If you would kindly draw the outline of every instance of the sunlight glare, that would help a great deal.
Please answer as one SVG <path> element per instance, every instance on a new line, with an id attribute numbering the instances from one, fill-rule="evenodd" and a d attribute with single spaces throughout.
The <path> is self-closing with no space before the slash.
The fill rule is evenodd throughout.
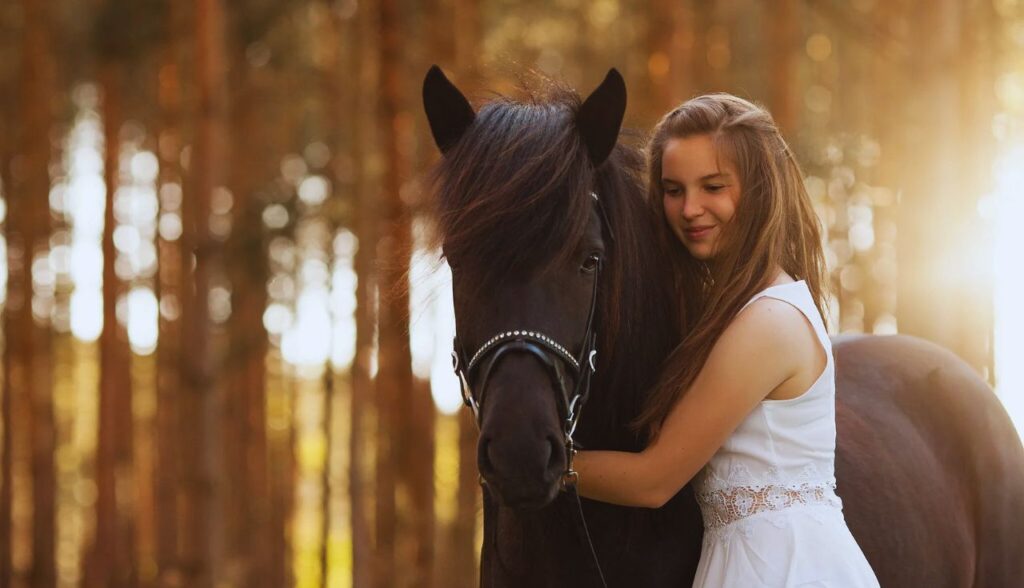
<path id="1" fill-rule="evenodd" d="M 1024 163 L 1024 145 L 1018 145 L 1007 151 L 994 167 L 996 182 L 996 200 L 994 261 L 995 369 L 996 391 L 1019 431 L 1024 433 L 1024 332 L 1024 276 L 1020 256 L 1024 249 L 1024 232 L 1017 226 L 1024 217 Z"/>
<path id="2" fill-rule="evenodd" d="M 103 163 L 102 154 L 103 136 L 99 119 L 94 111 L 84 109 L 79 112 L 69 137 L 68 160 L 69 175 L 63 197 L 64 213 L 71 230 L 68 274 L 73 285 L 69 308 L 71 332 L 75 338 L 87 342 L 97 341 L 103 327 L 103 305 L 102 296 L 103 258 L 101 242 L 106 204 L 106 187 L 103 177 Z"/>
<path id="3" fill-rule="evenodd" d="M 289 329 L 283 334 L 281 347 L 282 352 L 288 362 L 300 366 L 313 366 L 320 365 L 328 358 L 332 329 L 328 304 L 328 293 L 324 287 L 308 287 L 299 297 L 296 304 L 296 314 L 295 321 Z"/>
<path id="4" fill-rule="evenodd" d="M 331 363 L 336 369 L 345 370 L 350 368 L 355 355 L 355 341 L 356 323 L 353 316 L 343 316 L 336 319 L 333 328 L 333 345 L 331 351 Z"/>
<path id="5" fill-rule="evenodd" d="M 100 243 L 87 240 L 80 240 L 76 239 L 71 248 L 70 261 L 70 275 L 76 289 L 92 289 L 98 291 L 102 284 L 103 258 Z"/>
<path id="6" fill-rule="evenodd" d="M 146 151 L 140 151 L 131 156 L 130 167 L 131 173 L 139 182 L 148 183 L 155 182 L 159 171 L 159 163 L 157 157 L 152 152 Z"/>
<path id="7" fill-rule="evenodd" d="M 263 323 L 266 330 L 272 335 L 279 336 L 287 330 L 292 325 L 292 314 L 290 309 L 282 303 L 273 303 L 268 305 L 263 315 Z"/>
<path id="8" fill-rule="evenodd" d="M 8 276 L 7 267 L 7 251 L 6 238 L 0 234 L 0 304 L 6 305 Z"/>
<path id="9" fill-rule="evenodd" d="M 73 220 L 75 232 L 85 236 L 90 236 L 99 240 L 102 234 L 104 222 L 105 200 L 106 185 L 101 175 L 91 173 L 86 175 L 72 176 L 69 182 L 66 195 L 67 212 Z"/>
<path id="10" fill-rule="evenodd" d="M 358 279 L 354 267 L 354 258 L 357 247 L 357 240 L 352 232 L 342 228 L 336 235 L 332 244 L 335 256 L 333 272 L 331 279 L 331 313 L 334 318 L 334 333 L 331 354 L 331 363 L 338 369 L 349 369 L 354 358 L 356 326 L 355 316 Z"/>
<path id="11" fill-rule="evenodd" d="M 181 218 L 177 213 L 171 212 L 166 212 L 160 215 L 158 227 L 159 233 L 164 240 L 171 241 L 175 241 L 182 235 L 183 227 Z"/>
<path id="12" fill-rule="evenodd" d="M 451 353 L 455 326 L 451 284 L 451 272 L 446 262 L 439 262 L 439 251 L 428 251 L 419 248 L 413 255 L 410 274 L 410 329 L 414 371 L 418 377 L 429 378 L 434 401 L 439 410 L 446 414 L 453 414 L 462 406 L 457 380 L 452 370 Z"/>
<path id="13" fill-rule="evenodd" d="M 135 287 L 128 293 L 128 335 L 131 348 L 136 354 L 145 355 L 153 353 L 156 349 L 158 330 L 158 303 L 154 293 L 149 287 Z"/>
<path id="14" fill-rule="evenodd" d="M 313 206 L 321 204 L 329 197 L 330 186 L 326 179 L 322 176 L 315 175 L 309 176 L 302 180 L 298 188 L 298 194 L 301 201 L 308 205 Z"/>
<path id="15" fill-rule="evenodd" d="M 418 378 L 425 379 L 429 377 L 434 347 L 432 302 L 433 286 L 430 264 L 425 251 L 417 250 L 412 256 L 410 263 L 410 300 L 410 345 L 413 373 Z"/>
<path id="16" fill-rule="evenodd" d="M 71 320 L 70 324 L 72 333 L 77 339 L 87 342 L 93 342 L 98 339 L 103 327 L 103 306 L 101 293 L 98 289 L 86 288 L 78 288 L 71 294 L 70 303 Z"/>
<path id="17" fill-rule="evenodd" d="M 72 176 L 84 177 L 91 176 L 101 176 L 103 171 L 103 160 L 96 143 L 102 142 L 101 132 L 95 125 L 91 125 L 87 122 L 78 122 L 77 132 L 73 132 L 72 140 L 78 144 L 72 149 L 69 170 Z"/>

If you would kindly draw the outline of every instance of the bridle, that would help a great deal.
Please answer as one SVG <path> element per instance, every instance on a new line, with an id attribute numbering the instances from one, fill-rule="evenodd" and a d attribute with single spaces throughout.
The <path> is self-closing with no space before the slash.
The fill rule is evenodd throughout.
<path id="1" fill-rule="evenodd" d="M 466 362 L 463 348 L 456 335 L 452 355 L 454 369 L 459 378 L 464 402 L 473 412 L 478 426 L 482 425 L 482 405 L 485 399 L 486 385 L 494 368 L 502 357 L 512 351 L 523 351 L 534 355 L 542 364 L 559 392 L 560 412 L 563 418 L 563 434 L 568 452 L 573 446 L 573 436 L 583 407 L 589 395 L 590 377 L 596 370 L 596 335 L 593 326 L 602 261 L 598 260 L 594 275 L 594 281 L 583 346 L 579 355 L 575 357 L 562 345 L 553 338 L 540 331 L 528 330 L 509 330 L 494 336 L 486 342 Z M 475 395 L 470 382 L 478 367 L 481 371 L 480 384 Z M 571 396 L 567 379 L 570 374 L 575 382 Z M 567 474 L 572 472 L 570 460 Z M 572 452 L 566 455 L 571 460 Z"/>
<path id="2" fill-rule="evenodd" d="M 478 428 L 482 426 L 482 409 L 488 380 L 492 371 L 502 357 L 511 352 L 526 352 L 537 358 L 542 364 L 559 393 L 558 397 L 567 467 L 562 479 L 564 489 L 574 496 L 591 553 L 603 586 L 607 586 L 588 531 L 576 487 L 579 475 L 573 468 L 573 461 L 576 451 L 573 437 L 583 408 L 589 398 L 591 377 L 596 372 L 597 342 L 595 324 L 598 290 L 604 260 L 599 255 L 596 259 L 592 292 L 581 351 L 575 356 L 563 345 L 541 331 L 524 329 L 504 331 L 490 338 L 468 358 L 457 334 L 454 339 L 452 352 L 453 368 L 459 380 L 463 401 L 472 410 Z M 596 193 L 592 193 L 604 232 L 610 241 L 614 241 L 610 225 Z M 471 383 L 478 369 L 480 380 L 475 393 Z M 567 380 L 570 375 L 574 383 L 571 395 Z M 481 475 L 480 484 L 485 484 Z"/>

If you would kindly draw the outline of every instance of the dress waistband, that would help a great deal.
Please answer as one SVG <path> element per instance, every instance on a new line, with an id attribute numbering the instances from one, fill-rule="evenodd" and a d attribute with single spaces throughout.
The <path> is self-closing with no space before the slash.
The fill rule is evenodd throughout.
<path id="1" fill-rule="evenodd" d="M 835 481 L 832 479 L 818 482 L 806 482 L 790 485 L 779 485 L 773 484 L 750 486 L 730 486 L 706 492 L 697 492 L 696 497 L 702 512 L 705 528 L 714 529 L 722 527 L 756 514 L 769 511 L 776 511 L 800 505 L 826 505 L 841 509 L 841 501 L 835 493 Z"/>

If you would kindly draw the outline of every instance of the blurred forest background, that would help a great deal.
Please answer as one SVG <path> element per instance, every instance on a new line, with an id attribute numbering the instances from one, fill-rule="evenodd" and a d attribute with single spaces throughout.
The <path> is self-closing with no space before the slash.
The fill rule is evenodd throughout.
<path id="1" fill-rule="evenodd" d="M 514 79 L 527 68 L 563 78 L 587 95 L 613 65 L 625 74 L 631 95 L 625 124 L 644 131 L 681 100 L 704 91 L 730 91 L 768 105 L 803 163 L 808 186 L 825 226 L 834 293 L 832 332 L 910 333 L 953 349 L 994 386 L 1019 424 L 1024 420 L 1024 265 L 1024 14 L 1022 0 L 6 0 L 0 4 L 0 200 L 3 325 L 0 486 L 0 587 L 421 587 L 476 586 L 480 524 L 473 421 L 461 407 L 449 360 L 452 329 L 450 291 L 436 252 L 423 250 L 423 176 L 437 157 L 419 102 L 423 74 L 435 62 L 476 99 L 514 90 Z M 411 278 L 411 294 L 395 294 Z"/>

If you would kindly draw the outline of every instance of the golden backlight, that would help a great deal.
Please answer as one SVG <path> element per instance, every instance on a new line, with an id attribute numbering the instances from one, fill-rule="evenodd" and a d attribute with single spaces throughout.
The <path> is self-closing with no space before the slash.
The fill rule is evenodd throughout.
<path id="1" fill-rule="evenodd" d="M 1024 145 L 1016 145 L 1005 153 L 994 165 L 996 209 L 994 224 L 994 260 L 995 372 L 996 390 L 1019 431 L 1024 431 L 1024 231 L 1020 225 L 1024 220 Z"/>

